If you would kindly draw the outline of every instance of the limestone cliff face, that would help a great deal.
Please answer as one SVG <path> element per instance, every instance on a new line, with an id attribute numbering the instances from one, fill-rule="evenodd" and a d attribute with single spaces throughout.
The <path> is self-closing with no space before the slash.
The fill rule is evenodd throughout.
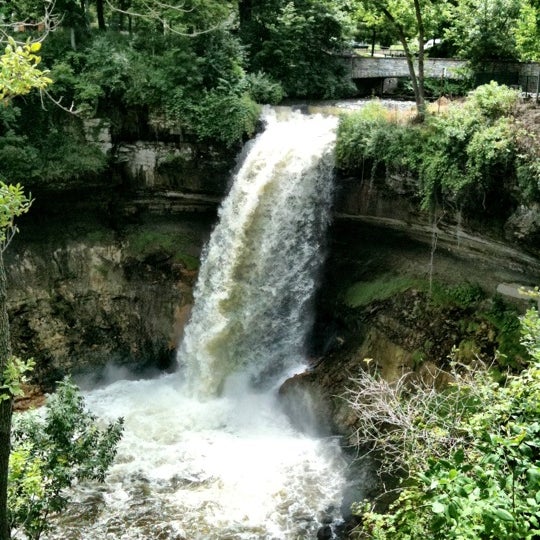
<path id="1" fill-rule="evenodd" d="M 38 361 L 37 378 L 47 384 L 72 371 L 98 373 L 108 362 L 136 369 L 169 367 L 189 311 L 198 258 L 216 217 L 216 208 L 226 188 L 236 154 L 186 143 L 140 141 L 114 144 L 105 136 L 107 131 L 100 126 L 96 140 L 114 155 L 114 175 L 103 179 L 103 190 L 95 187 L 90 198 L 87 193 L 38 194 L 29 224 L 25 223 L 6 255 L 9 283 L 9 304 L 15 353 L 25 357 L 32 356 Z M 356 283 L 368 283 L 388 274 L 448 283 L 477 282 L 490 294 L 502 283 L 540 284 L 540 260 L 531 241 L 524 247 L 507 238 L 534 239 L 538 221 L 533 210 L 521 209 L 521 214 L 504 227 L 477 226 L 454 215 L 431 215 L 420 212 L 412 197 L 415 179 L 398 176 L 386 179 L 384 184 L 367 179 L 341 178 L 335 208 L 336 219 L 330 233 L 328 261 L 318 300 L 317 323 L 309 346 L 320 368 L 302 377 L 317 395 L 306 400 L 311 408 L 319 406 L 333 410 L 323 423 L 324 430 L 347 432 L 347 413 L 335 398 L 366 357 L 374 357 L 389 378 L 416 363 L 414 355 L 431 340 L 441 343 L 439 354 L 456 343 L 443 339 L 454 333 L 440 324 L 430 333 L 420 333 L 414 322 L 426 311 L 418 301 L 404 305 L 401 311 L 375 308 L 354 317 L 353 324 L 345 324 L 349 310 L 343 301 L 343 292 Z"/>
<path id="2" fill-rule="evenodd" d="M 311 341 L 312 369 L 287 381 L 280 390 L 284 405 L 298 424 L 308 430 L 318 429 L 325 433 L 339 433 L 347 440 L 356 430 L 356 420 L 342 397 L 351 380 L 369 365 L 389 381 L 413 372 L 419 377 L 432 378 L 438 367 L 444 367 L 453 348 L 457 347 L 460 361 L 490 360 L 502 344 L 497 330 L 481 313 L 492 313 L 498 297 L 523 310 L 528 302 L 514 298 L 517 285 L 534 286 L 540 284 L 540 253 L 535 238 L 538 221 L 532 209 L 521 209 L 506 224 L 472 223 L 455 214 L 437 214 L 421 213 L 412 197 L 414 179 L 402 177 L 389 178 L 383 183 L 352 177 L 341 180 L 336 203 L 335 221 L 330 232 L 329 255 L 319 297 L 316 324 Z M 431 282 L 451 287 L 463 284 L 480 288 L 486 298 L 464 309 L 451 304 L 437 309 L 426 290 Z M 347 293 L 355 287 L 384 289 L 386 283 L 396 279 L 410 281 L 410 285 L 386 297 L 379 291 L 374 292 L 374 300 L 357 307 L 348 304 Z"/>
<path id="3" fill-rule="evenodd" d="M 178 218 L 172 221 L 125 228 L 119 232 L 88 227 L 78 240 L 72 236 L 78 225 L 76 221 L 65 224 L 65 230 L 47 226 L 39 232 L 39 241 L 25 241 L 24 235 L 31 239 L 32 226 L 21 234 L 17 244 L 10 249 L 7 259 L 9 290 L 9 309 L 14 352 L 23 357 L 33 357 L 37 362 L 36 379 L 46 386 L 67 373 L 87 373 L 98 379 L 104 367 L 110 363 L 134 371 L 146 368 L 167 369 L 174 366 L 174 351 L 189 313 L 196 270 L 196 262 L 209 231 L 211 219 Z"/>

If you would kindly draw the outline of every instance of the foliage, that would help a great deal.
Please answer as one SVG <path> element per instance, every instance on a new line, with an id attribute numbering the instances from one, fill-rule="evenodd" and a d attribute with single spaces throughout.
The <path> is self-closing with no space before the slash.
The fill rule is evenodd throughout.
<path id="1" fill-rule="evenodd" d="M 481 539 L 503 538 L 513 540 L 533 539 L 540 534 L 539 512 L 540 504 L 540 469 L 538 465 L 540 442 L 540 424 L 538 420 L 540 400 L 540 319 L 535 309 L 530 309 L 521 321 L 523 343 L 532 358 L 529 364 L 520 374 L 508 376 L 504 385 L 495 384 L 485 371 L 465 372 L 461 369 L 452 374 L 454 382 L 444 391 L 434 393 L 419 387 L 397 394 L 393 388 L 383 389 L 389 397 L 379 398 L 384 404 L 383 411 L 391 404 L 393 410 L 406 411 L 406 423 L 383 415 L 377 416 L 379 433 L 384 422 L 390 422 L 389 429 L 382 430 L 383 452 L 387 447 L 400 450 L 402 470 L 406 471 L 399 496 L 384 514 L 374 511 L 369 503 L 359 504 L 356 509 L 364 518 L 357 536 L 381 539 L 409 539 L 423 537 Z M 360 410 L 364 405 L 360 399 L 354 409 L 365 424 L 364 413 Z M 351 389 L 348 399 L 353 401 L 357 389 Z M 363 393 L 367 383 L 358 387 Z"/>
<path id="2" fill-rule="evenodd" d="M 518 119 L 517 128 L 515 134 L 517 142 L 517 181 L 520 192 L 523 193 L 526 200 L 536 201 L 540 201 L 540 146 L 539 142 L 540 132 L 540 127 L 533 117 L 530 120 L 526 118 Z"/>
<path id="3" fill-rule="evenodd" d="M 217 30 L 208 35 L 191 38 L 173 34 L 169 35 L 152 34 L 130 38 L 113 33 L 93 37 L 80 52 L 69 51 L 61 58 L 56 58 L 52 71 L 56 78 L 58 95 L 69 96 L 75 101 L 80 112 L 86 116 L 107 116 L 115 120 L 118 109 L 141 111 L 157 126 L 176 132 L 182 132 L 197 138 L 233 145 L 252 133 L 259 113 L 253 97 L 265 97 L 261 90 L 265 84 L 267 94 L 274 100 L 281 98 L 278 86 L 260 74 L 258 79 L 259 87 L 246 74 L 244 68 L 244 52 L 237 38 L 224 31 Z"/>
<path id="4" fill-rule="evenodd" d="M 221 142 L 228 146 L 234 145 L 246 134 L 250 135 L 254 133 L 260 112 L 259 106 L 246 94 L 238 94 L 216 90 L 205 92 L 195 101 L 183 96 L 181 90 L 175 93 L 176 101 L 169 104 L 166 110 L 166 117 L 170 125 L 176 126 L 181 125 L 188 133 L 192 133 L 201 139 L 208 139 Z"/>
<path id="5" fill-rule="evenodd" d="M 60 383 L 56 393 L 49 398 L 43 414 L 32 413 L 18 416 L 13 427 L 13 450 L 10 462 L 9 504 L 11 528 L 23 529 L 28 539 L 36 540 L 52 526 L 49 517 L 62 511 L 69 502 L 69 496 L 65 490 L 80 481 L 87 480 L 103 481 L 107 471 L 113 462 L 123 429 L 122 419 L 101 428 L 93 415 L 86 410 L 83 399 L 75 385 L 69 379 Z"/>
<path id="6" fill-rule="evenodd" d="M 436 99 L 444 96 L 453 98 L 466 96 L 472 89 L 472 78 L 466 77 L 461 79 L 435 78 L 424 78 L 424 85 L 425 95 L 427 98 Z M 414 97 L 414 92 L 410 79 L 400 79 L 398 82 L 398 90 L 400 95 L 404 97 Z"/>
<path id="7" fill-rule="evenodd" d="M 13 397 L 25 395 L 22 385 L 27 381 L 26 373 L 32 370 L 35 364 L 32 358 L 25 361 L 17 357 L 13 356 L 6 363 L 2 379 L 3 383 L 0 387 L 0 401 L 11 399 Z"/>
<path id="8" fill-rule="evenodd" d="M 537 192 L 532 189 L 520 192 L 513 189 L 528 167 L 534 167 L 539 161 L 528 152 L 520 152 L 521 131 L 516 128 L 514 117 L 518 96 L 516 91 L 493 82 L 473 90 L 465 104 L 452 105 L 445 111 L 427 118 L 425 125 L 406 125 L 396 121 L 378 105 L 365 111 L 343 116 L 340 121 L 336 151 L 337 164 L 340 169 L 359 171 L 371 170 L 371 179 L 396 173 L 407 174 L 419 179 L 419 188 L 415 194 L 426 209 L 437 205 L 454 207 L 468 214 L 489 213 L 498 214 L 508 212 L 514 203 L 511 198 L 517 195 L 523 203 Z"/>
<path id="9" fill-rule="evenodd" d="M 283 88 L 281 84 L 273 80 L 270 76 L 261 71 L 247 75 L 248 92 L 257 103 L 266 104 L 277 104 L 282 101 L 284 94 Z"/>
<path id="10" fill-rule="evenodd" d="M 41 43 L 29 43 L 23 46 L 17 45 L 14 40 L 10 38 L 5 48 L 4 54 L 0 58 L 0 102 L 4 102 L 15 96 L 24 95 L 28 94 L 32 89 L 43 89 L 53 81 L 47 76 L 49 73 L 38 68 L 41 59 L 36 53 L 41 49 Z"/>
<path id="11" fill-rule="evenodd" d="M 20 391 L 21 380 L 28 366 L 11 355 L 8 318 L 6 300 L 6 280 L 2 254 L 0 250 L 0 318 L 1 322 L 0 357 L 0 374 L 2 390 L 0 405 L 0 431 L 2 435 L 2 444 L 0 450 L 0 538 L 4 539 L 9 538 L 8 507 L 7 503 L 9 487 L 9 458 L 11 450 L 10 442 L 12 411 L 12 393 Z M 8 106 L 11 99 L 21 95 L 26 95 L 34 88 L 44 89 L 51 81 L 44 72 L 36 68 L 41 59 L 35 54 L 39 49 L 38 45 L 28 44 L 23 47 L 17 46 L 13 40 L 9 39 L 4 55 L 0 57 L 0 105 Z M 4 250 L 16 230 L 12 220 L 29 209 L 30 201 L 23 193 L 21 187 L 8 185 L 1 182 L 0 187 L 0 242 Z M 5 118 L 9 121 L 9 115 Z"/>
<path id="12" fill-rule="evenodd" d="M 0 181 L 0 251 L 4 250 L 12 237 L 17 231 L 17 229 L 14 223 L 15 218 L 20 216 L 28 211 L 32 202 L 24 193 L 21 184 L 11 185 Z"/>
<path id="13" fill-rule="evenodd" d="M 176 262 L 180 263 L 190 270 L 198 269 L 199 263 L 199 258 L 186 253 L 187 249 L 186 243 L 175 234 L 159 231 L 145 230 L 131 233 L 127 236 L 127 248 L 130 255 L 140 260 L 153 255 L 158 252 L 164 252 Z"/>
<path id="14" fill-rule="evenodd" d="M 24 182 L 29 187 L 46 184 L 54 184 L 58 189 L 66 180 L 85 179 L 102 171 L 107 164 L 107 157 L 95 144 L 87 142 L 82 124 L 77 118 L 67 118 L 56 126 L 51 126 L 51 122 L 47 120 L 46 112 L 34 109 L 34 103 L 29 100 L 19 107 L 24 117 L 31 110 L 33 120 L 32 125 L 25 125 L 28 120 L 23 120 L 14 129 L 10 129 L 0 140 L 0 175 L 16 182 Z"/>
<path id="15" fill-rule="evenodd" d="M 501 59 L 516 59 L 517 55 L 514 29 L 520 12 L 521 0 L 466 0 L 455 3 L 453 10 L 453 19 L 445 34 L 445 38 L 454 44 L 460 56 L 467 59 L 474 65 L 480 65 L 484 60 Z"/>
<path id="16" fill-rule="evenodd" d="M 523 1 L 521 5 L 520 15 L 515 32 L 516 36 L 516 47 L 519 54 L 520 60 L 529 62 L 538 61 L 540 58 L 540 27 L 539 23 L 540 15 L 540 5 L 536 2 L 531 2 Z"/>
<path id="17" fill-rule="evenodd" d="M 453 305 L 463 308 L 467 308 L 473 306 L 485 297 L 485 293 L 479 284 L 475 283 L 466 282 L 455 285 L 442 285 L 438 283 L 433 284 L 432 291 L 431 301 L 442 306 L 447 307 Z"/>
<path id="18" fill-rule="evenodd" d="M 420 280 L 404 277 L 386 275 L 374 281 L 353 283 L 346 291 L 344 298 L 345 304 L 351 307 L 365 306 L 374 301 L 384 300 L 413 287 L 423 286 Z"/>
<path id="19" fill-rule="evenodd" d="M 477 111 L 485 118 L 492 121 L 504 116 L 514 114 L 519 97 L 516 91 L 504 85 L 500 85 L 493 81 L 488 84 L 479 87 L 469 95 L 469 99 L 466 106 L 466 111 L 473 113 Z"/>
<path id="20" fill-rule="evenodd" d="M 414 169 L 416 160 L 415 154 L 416 146 L 421 141 L 423 132 L 416 126 L 408 126 L 394 122 L 389 111 L 385 110 L 378 101 L 372 101 L 359 111 L 349 114 L 342 115 L 338 129 L 336 152 L 337 164 L 339 168 L 353 170 L 365 169 L 366 163 L 371 166 L 372 174 L 376 173 L 380 164 L 384 165 L 385 170 Z M 411 151 L 404 152 L 404 148 Z"/>
<path id="21" fill-rule="evenodd" d="M 258 0 L 252 2 L 250 19 L 243 22 L 241 29 L 243 42 L 248 46 L 250 54 L 250 67 L 253 72 L 263 71 L 282 84 L 285 94 L 289 97 L 303 97 L 330 98 L 350 95 L 354 90 L 352 83 L 347 79 L 345 67 L 334 54 L 343 51 L 350 35 L 350 22 L 344 7 L 335 2 L 324 0 L 274 0 L 270 2 Z"/>

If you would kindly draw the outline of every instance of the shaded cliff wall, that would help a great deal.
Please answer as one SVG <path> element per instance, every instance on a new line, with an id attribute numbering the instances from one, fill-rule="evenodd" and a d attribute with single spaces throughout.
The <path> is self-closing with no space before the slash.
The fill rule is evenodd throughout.
<path id="1" fill-rule="evenodd" d="M 182 142 L 138 142 L 112 145 L 101 127 L 96 140 L 116 156 L 109 174 L 90 186 L 82 182 L 61 191 L 35 192 L 36 201 L 29 216 L 19 222 L 21 231 L 6 254 L 14 350 L 22 356 L 34 356 L 38 362 L 37 379 L 47 384 L 69 371 L 98 372 L 109 362 L 135 369 L 172 367 L 173 352 L 187 316 L 200 253 L 214 223 L 217 206 L 227 188 L 236 157 L 234 150 L 210 148 Z M 389 339 L 386 357 L 396 356 L 394 346 L 406 350 L 406 364 L 419 345 L 410 336 L 418 334 L 412 321 L 426 311 L 418 301 L 404 304 L 402 317 L 395 309 L 389 317 L 376 317 L 382 310 L 374 308 L 373 315 L 355 316 L 352 327 L 343 324 L 350 311 L 342 299 L 349 288 L 389 274 L 450 283 L 477 282 L 490 293 L 501 283 L 516 282 L 533 285 L 540 282 L 540 263 L 532 241 L 519 246 L 501 224 L 469 223 L 454 214 L 432 215 L 420 212 L 410 195 L 415 192 L 412 178 L 388 178 L 378 182 L 340 177 L 334 224 L 330 232 L 328 261 L 319 296 L 317 323 L 310 343 L 313 357 L 322 358 L 346 345 L 358 358 L 375 354 L 371 342 Z M 402 333 L 388 330 L 410 324 Z M 451 335 L 440 324 L 432 329 Z M 338 372 L 331 379 L 341 379 Z"/>
<path id="2" fill-rule="evenodd" d="M 66 373 L 87 373 L 98 379 L 107 365 L 121 366 L 131 371 L 150 369 L 174 369 L 174 352 L 189 313 L 200 254 L 216 218 L 217 205 L 226 191 L 238 150 L 185 139 L 172 133 L 153 133 L 138 126 L 113 130 L 107 120 L 95 119 L 85 124 L 87 143 L 97 145 L 109 158 L 109 167 L 105 174 L 88 178 L 77 177 L 60 185 L 28 185 L 35 200 L 30 213 L 18 222 L 20 231 L 6 253 L 10 320 L 14 353 L 24 357 L 33 357 L 38 364 L 33 377 L 47 388 Z"/>
<path id="3" fill-rule="evenodd" d="M 457 348 L 457 359 L 463 362 L 492 361 L 497 349 L 506 348 L 509 352 L 509 368 L 518 368 L 522 361 L 516 315 L 528 305 L 528 301 L 499 293 L 515 289 L 517 285 L 534 286 L 540 283 L 540 258 L 537 244 L 526 234 L 523 243 L 509 233 L 504 223 L 466 220 L 451 212 L 423 213 L 414 199 L 414 178 L 396 177 L 376 180 L 345 176 L 340 179 L 325 271 L 318 297 L 316 322 L 311 341 L 312 370 L 287 381 L 281 389 L 284 404 L 295 418 L 311 418 L 305 429 L 312 430 L 314 424 L 325 433 L 340 433 L 347 439 L 355 430 L 355 418 L 341 397 L 353 378 L 369 366 L 388 380 L 394 380 L 409 372 L 429 379 L 437 376 L 438 369 L 445 367 L 453 348 Z"/>
<path id="4" fill-rule="evenodd" d="M 106 365 L 112 364 L 136 371 L 147 369 L 174 369 L 174 351 L 189 313 L 200 251 L 209 234 L 214 218 L 212 214 L 201 215 L 187 214 L 168 219 L 162 217 L 125 225 L 115 230 L 82 216 L 71 216 L 61 222 L 51 221 L 45 225 L 27 222 L 20 236 L 10 249 L 7 259 L 9 290 L 9 308 L 14 353 L 24 357 L 34 357 L 37 362 L 35 378 L 46 387 L 66 373 L 88 373 L 98 378 Z"/>

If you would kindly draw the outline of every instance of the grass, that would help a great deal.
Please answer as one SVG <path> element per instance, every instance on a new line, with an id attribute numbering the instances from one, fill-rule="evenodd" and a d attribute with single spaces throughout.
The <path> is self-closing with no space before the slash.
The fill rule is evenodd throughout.
<path id="1" fill-rule="evenodd" d="M 344 303 L 350 307 L 359 307 L 367 305 L 375 301 L 385 300 L 396 294 L 401 293 L 411 288 L 419 288 L 425 291 L 426 285 L 425 281 L 405 276 L 401 276 L 385 275 L 373 281 L 367 282 L 359 282 L 355 283 L 348 288 L 344 295 Z"/>
<path id="2" fill-rule="evenodd" d="M 180 263 L 185 266 L 188 270 L 196 270 L 199 266 L 199 259 L 187 253 L 187 242 L 180 237 L 177 232 L 173 234 L 164 232 L 148 230 L 143 230 L 130 233 L 127 238 L 128 253 L 137 258 L 144 258 L 156 252 L 164 252 L 171 256 L 174 262 Z"/>

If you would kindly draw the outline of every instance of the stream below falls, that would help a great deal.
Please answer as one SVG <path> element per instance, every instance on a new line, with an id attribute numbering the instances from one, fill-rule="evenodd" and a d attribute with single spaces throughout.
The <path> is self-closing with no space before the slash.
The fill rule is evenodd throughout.
<path id="1" fill-rule="evenodd" d="M 160 379 L 118 382 L 86 395 L 88 406 L 103 419 L 123 416 L 127 424 L 116 462 L 103 485 L 84 485 L 76 490 L 74 503 L 62 518 L 59 531 L 50 537 L 55 539 L 106 540 L 169 540 L 312 539 L 323 523 L 337 523 L 340 518 L 341 493 L 344 489 L 346 464 L 337 439 L 309 437 L 292 428 L 276 401 L 275 392 L 251 392 L 243 380 L 232 378 L 220 397 L 202 402 L 186 395 L 175 374 Z"/>

